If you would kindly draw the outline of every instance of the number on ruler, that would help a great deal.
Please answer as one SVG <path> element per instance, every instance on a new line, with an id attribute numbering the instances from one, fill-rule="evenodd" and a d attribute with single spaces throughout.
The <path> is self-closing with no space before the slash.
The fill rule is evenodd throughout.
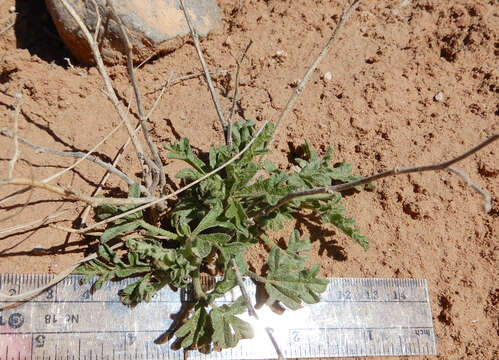
<path id="1" fill-rule="evenodd" d="M 397 290 L 393 291 L 393 299 L 396 300 L 406 300 L 407 298 L 406 294 L 401 290 Z"/>
<path id="2" fill-rule="evenodd" d="M 370 289 L 366 290 L 367 299 L 373 300 L 377 300 L 379 298 L 379 294 L 377 289 Z"/>
<path id="3" fill-rule="evenodd" d="M 46 338 L 45 335 L 41 335 L 41 334 L 34 337 L 34 339 L 35 347 L 40 348 L 44 347 Z"/>
<path id="4" fill-rule="evenodd" d="M 129 345 L 129 346 L 134 344 L 136 340 L 136 335 L 132 333 L 128 333 L 127 336 L 127 345 Z"/>
<path id="5" fill-rule="evenodd" d="M 90 292 L 89 290 L 85 290 L 81 296 L 81 299 L 87 300 L 90 299 Z"/>
<path id="6" fill-rule="evenodd" d="M 46 299 L 49 300 L 53 299 L 54 295 L 53 293 L 53 289 L 48 289 L 45 294 L 46 294 Z"/>

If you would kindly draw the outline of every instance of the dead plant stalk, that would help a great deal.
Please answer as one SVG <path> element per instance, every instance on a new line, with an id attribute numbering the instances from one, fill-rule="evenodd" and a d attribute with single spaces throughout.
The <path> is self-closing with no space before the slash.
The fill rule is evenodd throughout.
<path id="1" fill-rule="evenodd" d="M 150 188 L 152 181 L 150 174 L 150 165 L 152 161 L 148 158 L 144 152 L 143 147 L 139 139 L 132 126 L 127 114 L 120 103 L 112 85 L 111 80 L 104 65 L 98 44 L 79 15 L 76 12 L 72 6 L 65 0 L 60 0 L 66 9 L 77 23 L 83 33 L 92 52 L 97 67 L 106 87 L 106 94 L 117 112 L 120 118 L 125 124 L 128 134 L 135 149 L 136 154 L 142 169 L 146 183 L 146 188 Z"/>

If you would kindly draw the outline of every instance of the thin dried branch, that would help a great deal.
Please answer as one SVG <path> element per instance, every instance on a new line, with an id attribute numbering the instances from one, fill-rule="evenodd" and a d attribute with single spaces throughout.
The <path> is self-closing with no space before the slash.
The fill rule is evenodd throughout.
<path id="1" fill-rule="evenodd" d="M 0 235 L 17 231 L 21 230 L 37 225 L 42 225 L 48 221 L 59 217 L 65 214 L 71 210 L 69 209 L 65 209 L 54 214 L 45 216 L 45 217 L 20 225 L 18 225 L 8 228 L 0 230 Z"/>
<path id="2" fill-rule="evenodd" d="M 16 191 L 4 197 L 0 200 L 0 204 L 18 195 L 22 194 L 26 192 L 29 192 L 28 198 L 24 201 L 19 209 L 15 212 L 5 217 L 1 218 L 0 219 L 0 223 L 7 221 L 13 218 L 18 218 L 20 214 L 24 211 L 30 202 L 34 192 L 32 188 L 28 187 L 28 188 L 21 189 L 20 191 Z M 31 167 L 30 168 L 31 174 L 33 177 L 33 171 Z"/>
<path id="3" fill-rule="evenodd" d="M 124 121 L 123 120 L 112 130 L 101 140 L 93 147 L 86 153 L 74 163 L 70 166 L 42 180 L 42 182 L 47 183 L 48 183 L 63 175 L 65 173 L 71 170 L 77 166 L 89 157 L 90 157 L 93 152 L 101 145 L 106 141 L 123 125 Z"/>
<path id="4" fill-rule="evenodd" d="M 191 79 L 202 76 L 206 75 L 203 71 L 198 73 L 185 75 L 174 79 L 169 82 L 169 86 L 172 86 L 177 84 L 183 81 Z M 162 90 L 165 86 L 167 82 L 166 82 L 161 85 L 157 85 L 151 89 L 153 90 L 146 93 L 149 94 L 159 90 Z M 224 74 L 228 73 L 228 70 L 215 70 L 208 73 L 211 75 Z"/>
<path id="5" fill-rule="evenodd" d="M 157 148 L 152 141 L 146 122 L 147 119 L 143 107 L 139 88 L 136 79 L 133 64 L 133 54 L 132 52 L 133 48 L 124 25 L 121 19 L 118 15 L 116 11 L 112 0 L 107 0 L 107 5 L 110 10 L 112 16 L 118 25 L 122 41 L 126 49 L 127 63 L 127 69 L 134 91 L 139 115 L 140 125 L 148 146 L 153 158 L 154 164 L 149 164 L 153 173 L 153 181 L 149 190 L 152 195 L 159 181 L 162 196 L 166 185 L 166 177 L 161 159 L 160 158 Z"/>
<path id="6" fill-rule="evenodd" d="M 246 305 L 248 309 L 249 314 L 256 319 L 259 320 L 258 314 L 256 312 L 252 304 L 250 297 L 249 297 L 239 268 L 233 257 L 231 259 L 231 266 L 234 271 L 237 283 L 240 289 Z M 278 360 L 286 360 L 280 348 L 278 343 L 273 334 L 273 329 L 269 327 L 265 327 L 266 332 L 273 345 L 278 356 Z"/>
<path id="7" fill-rule="evenodd" d="M 242 8 L 242 0 L 238 0 L 238 7 L 236 12 L 235 15 L 238 15 Z"/>
<path id="8" fill-rule="evenodd" d="M 314 71 L 330 50 L 331 45 L 333 44 L 350 15 L 356 8 L 361 0 L 354 0 L 352 1 L 348 0 L 338 23 L 331 36 L 302 79 L 290 97 L 284 109 L 281 113 L 276 123 L 276 126 L 274 134 L 269 144 L 269 150 L 278 135 L 278 134 L 283 121 L 291 110 L 292 110 L 295 103 L 303 91 L 307 83 L 310 79 Z"/>
<path id="9" fill-rule="evenodd" d="M 190 188 L 196 185 L 211 176 L 218 172 L 235 161 L 243 155 L 251 146 L 258 137 L 265 127 L 269 121 L 266 121 L 262 126 L 255 134 L 253 138 L 239 153 L 235 155 L 229 160 L 225 163 L 217 168 L 182 188 L 174 192 L 157 199 L 146 204 L 118 215 L 114 216 L 92 225 L 83 229 L 78 230 L 79 233 L 84 233 L 100 226 L 124 217 L 134 213 L 138 211 L 144 210 L 154 205 L 172 198 Z"/>
<path id="10" fill-rule="evenodd" d="M 58 186 L 53 185 L 38 181 L 26 178 L 14 178 L 10 179 L 0 179 L 0 185 L 22 185 L 42 189 L 56 194 L 66 199 L 81 201 L 95 207 L 105 204 L 116 205 L 137 205 L 154 202 L 157 198 L 153 197 L 133 198 L 113 198 L 109 197 L 101 198 L 88 196 L 80 193 L 79 191 Z"/>
<path id="11" fill-rule="evenodd" d="M 227 140 L 227 144 L 230 146 L 232 143 L 232 131 L 231 133 L 232 122 L 235 111 L 237 101 L 239 84 L 240 71 L 241 65 L 244 60 L 249 49 L 253 43 L 253 40 L 250 40 L 243 53 L 240 60 L 236 60 L 237 64 L 236 76 L 235 81 L 235 88 L 234 93 L 233 100 L 228 121 Z"/>
<path id="12" fill-rule="evenodd" d="M 113 160 L 112 165 L 114 167 L 116 167 L 127 146 L 130 144 L 131 140 L 129 136 L 116 154 Z M 94 197 L 98 195 L 111 174 L 108 170 L 102 178 L 99 183 L 92 195 Z M 89 205 L 87 205 L 81 214 L 80 228 L 86 227 L 86 220 L 89 214 L 92 207 Z M 129 94 L 128 99 L 128 104 L 127 111 L 130 111 L 131 101 L 131 94 Z M 147 58 L 136 67 L 139 68 L 143 66 L 150 58 Z M 141 126 L 140 124 L 134 129 L 136 133 Z M 141 189 L 144 188 L 141 184 Z"/>
<path id="13" fill-rule="evenodd" d="M 160 93 L 156 99 L 153 105 L 149 111 L 146 116 L 146 120 L 150 119 L 150 118 L 152 114 L 155 110 L 159 103 L 164 93 L 170 84 L 171 84 L 173 75 L 173 71 L 171 71 L 168 79 L 164 85 L 163 86 Z"/>
<path id="14" fill-rule="evenodd" d="M 473 182 L 471 178 L 465 173 L 458 169 L 452 167 L 448 167 L 446 170 L 459 176 L 467 185 L 471 187 L 477 192 L 482 195 L 483 199 L 484 199 L 483 206 L 485 212 L 488 213 L 491 211 L 492 205 L 492 199 L 490 193 L 483 189 Z"/>
<path id="15" fill-rule="evenodd" d="M 83 160 L 85 159 L 89 161 L 93 162 L 98 165 L 110 172 L 118 176 L 129 185 L 136 183 L 125 174 L 113 165 L 103 161 L 89 154 L 93 151 L 85 152 L 68 152 L 60 151 L 41 146 L 34 144 L 27 140 L 21 137 L 17 137 L 19 142 L 33 149 L 38 153 L 45 153 L 52 154 L 64 157 L 70 157 L 79 158 Z M 15 136 L 6 128 L 0 129 L 0 134 L 7 137 L 13 138 Z M 76 166 L 76 162 L 72 167 Z M 42 180 L 43 183 L 47 181 Z"/>
<path id="16" fill-rule="evenodd" d="M 0 30 L 0 36 L 6 32 L 15 25 L 15 19 L 14 19 L 10 21 L 4 28 Z"/>
<path id="17" fill-rule="evenodd" d="M 78 231 L 76 229 L 70 228 L 63 226 L 55 224 L 49 224 L 49 228 L 50 227 L 57 230 L 69 233 L 78 233 Z M 103 231 L 98 231 L 94 232 L 89 232 L 84 235 L 89 236 L 99 237 L 105 232 Z"/>
<path id="18" fill-rule="evenodd" d="M 401 169 L 397 168 L 366 177 L 350 182 L 342 184 L 325 187 L 321 187 L 308 190 L 298 191 L 285 196 L 274 205 L 261 210 L 252 216 L 254 219 L 268 214 L 293 200 L 294 199 L 300 197 L 321 194 L 330 194 L 343 191 L 387 177 L 395 176 L 405 174 L 441 170 L 449 168 L 452 165 L 470 156 L 495 141 L 499 138 L 499 134 L 495 134 L 470 150 L 448 161 L 436 164 L 415 167 L 405 168 Z"/>
<path id="19" fill-rule="evenodd" d="M 32 290 L 22 293 L 14 295 L 7 295 L 0 292 L 0 302 L 4 301 L 9 302 L 8 307 L 12 308 L 11 302 L 15 301 L 19 302 L 19 306 L 23 302 L 33 298 L 56 284 L 64 279 L 68 276 L 81 264 L 91 260 L 95 259 L 99 256 L 95 253 L 94 253 L 76 262 L 59 273 L 48 283 L 36 289 Z M 111 249 L 115 250 L 123 246 L 123 243 L 119 243 L 112 246 L 111 245 Z M 4 309 L 3 307 L 0 307 L 0 311 Z"/>
<path id="20" fill-rule="evenodd" d="M 134 147 L 145 178 L 146 179 L 149 172 L 149 165 L 141 143 L 131 124 L 127 114 L 124 110 L 113 88 L 111 80 L 104 65 L 99 48 L 98 43 L 94 39 L 92 35 L 80 17 L 69 3 L 65 0 L 60 0 L 66 9 L 77 23 L 84 35 L 92 51 L 97 67 L 106 87 L 106 94 L 117 111 L 120 118 L 124 122 Z"/>
<path id="21" fill-rule="evenodd" d="M 107 171 L 102 178 L 99 183 L 97 187 L 92 194 L 93 197 L 96 197 L 100 192 L 102 188 L 109 178 L 112 172 L 108 171 Z M 82 228 L 86 226 L 86 219 L 88 216 L 92 207 L 88 204 L 81 214 L 80 228 Z M 114 159 L 111 166 L 115 167 L 124 151 L 124 150 L 128 145 L 130 142 L 130 138 L 127 138 L 127 140 L 123 146 L 120 149 Z M 142 189 L 142 184 L 141 187 Z"/>
<path id="22" fill-rule="evenodd" d="M 14 153 L 11 159 L 8 164 L 8 179 L 13 178 L 13 175 L 16 163 L 18 160 L 20 155 L 19 142 L 18 132 L 19 116 L 21 108 L 23 101 L 21 93 L 17 93 L 15 97 L 16 97 L 15 107 L 13 117 L 14 127 L 14 131 L 12 135 L 13 142 L 14 148 Z"/>
<path id="23" fill-rule="evenodd" d="M 129 144 L 131 140 L 129 136 L 121 147 L 115 156 L 112 163 L 113 167 L 117 167 L 116 166 L 124 152 L 126 148 Z M 97 187 L 91 196 L 95 197 L 99 194 L 102 188 L 107 181 L 111 174 L 108 170 L 100 181 Z M 80 228 L 86 227 L 86 219 L 90 212 L 91 208 L 88 204 L 81 214 Z M 129 94 L 128 99 L 128 106 L 127 110 L 130 111 L 131 99 L 131 94 Z M 135 129 L 136 133 L 140 127 L 140 123 Z M 141 62 L 138 67 L 142 66 Z M 141 190 L 143 187 L 141 184 Z"/>
<path id="24" fill-rule="evenodd" d="M 101 22 L 102 20 L 98 6 L 95 0 L 91 0 L 95 10 L 97 20 L 96 22 L 94 36 L 94 40 L 97 44 L 99 37 L 99 31 L 101 26 Z"/>
<path id="25" fill-rule="evenodd" d="M 198 35 L 195 29 L 189 14 L 182 0 L 178 0 L 181 6 L 188 25 L 193 38 L 194 44 L 204 71 L 205 78 L 209 88 L 212 99 L 214 104 L 221 124 L 223 129 L 226 142 L 228 138 L 228 124 L 223 115 L 223 113 L 219 104 L 217 96 L 211 80 L 210 73 L 206 63 L 200 47 Z"/>

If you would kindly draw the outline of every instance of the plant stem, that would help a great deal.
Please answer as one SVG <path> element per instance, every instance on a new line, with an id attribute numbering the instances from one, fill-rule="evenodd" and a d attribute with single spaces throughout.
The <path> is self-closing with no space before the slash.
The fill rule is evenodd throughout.
<path id="1" fill-rule="evenodd" d="M 232 256 L 231 261 L 231 265 L 234 271 L 237 282 L 248 309 L 249 314 L 258 320 L 259 320 L 258 314 L 256 312 L 247 293 L 247 291 L 243 280 L 238 266 L 234 258 Z M 278 343 L 273 334 L 273 329 L 269 327 L 265 327 L 265 330 L 274 347 L 277 354 L 279 360 L 286 360 L 280 348 Z M 261 279 L 265 280 L 265 279 L 253 273 L 252 274 Z M 256 281 L 261 281 L 260 279 Z"/>
<path id="2" fill-rule="evenodd" d="M 135 76 L 133 65 L 133 56 L 132 52 L 133 48 L 130 41 L 123 23 L 116 11 L 112 0 L 107 0 L 107 4 L 115 21 L 117 22 L 120 33 L 121 39 L 126 49 L 127 63 L 127 68 L 134 91 L 139 115 L 139 119 L 143 134 L 152 155 L 154 162 L 149 162 L 150 169 L 153 173 L 153 183 L 150 189 L 147 189 L 152 193 L 154 193 L 154 187 L 159 183 L 162 196 L 164 192 L 164 187 L 166 184 L 166 176 L 164 172 L 163 165 L 159 156 L 158 151 L 150 136 L 146 123 L 147 118 L 144 111 L 140 93 Z"/>
<path id="3" fill-rule="evenodd" d="M 265 244 L 271 248 L 272 248 L 277 245 L 271 241 L 268 237 L 263 234 L 264 235 L 259 237 Z"/>
<path id="4" fill-rule="evenodd" d="M 166 237 L 166 238 L 174 240 L 179 238 L 179 236 L 173 233 L 163 229 L 150 224 L 144 220 L 140 220 L 140 225 L 145 229 L 154 233 L 159 234 Z"/>
<path id="5" fill-rule="evenodd" d="M 195 29 L 189 14 L 182 0 L 178 0 L 181 6 L 189 28 L 193 38 L 194 44 L 204 71 L 205 78 L 214 104 L 221 124 L 223 129 L 224 135 L 227 143 L 228 135 L 229 137 L 228 131 L 229 127 L 227 122 L 223 115 L 223 113 L 219 104 L 218 100 L 211 78 L 209 70 L 206 63 L 200 47 L 198 35 Z"/>
<path id="6" fill-rule="evenodd" d="M 108 163 L 103 161 L 96 157 L 83 152 L 70 152 L 54 150 L 49 148 L 36 145 L 21 137 L 18 137 L 18 141 L 33 149 L 38 153 L 47 153 L 54 154 L 60 156 L 67 157 L 84 158 L 89 161 L 93 162 L 119 177 L 129 185 L 135 184 L 135 181 L 130 178 L 120 170 Z M 13 139 L 14 135 L 6 128 L 0 129 L 0 134 Z"/>
<path id="7" fill-rule="evenodd" d="M 263 282 L 263 283 L 267 281 L 267 279 L 249 270 L 247 270 L 246 273 L 249 277 L 258 282 Z"/>
<path id="8" fill-rule="evenodd" d="M 351 4 L 348 0 L 340 19 L 333 32 L 333 33 L 321 51 L 307 71 L 303 78 L 290 97 L 285 108 L 280 115 L 276 123 L 274 135 L 268 145 L 270 149 L 280 129 L 280 126 L 283 120 L 292 109 L 296 101 L 299 97 L 317 67 L 329 51 L 330 47 L 337 37 L 341 29 L 348 19 L 351 14 L 359 4 L 360 0 L 353 0 Z"/>
<path id="9" fill-rule="evenodd" d="M 228 120 L 227 139 L 227 145 L 232 146 L 232 122 L 235 111 L 237 101 L 239 84 L 240 73 L 241 65 L 244 60 L 247 53 L 253 42 L 253 40 L 250 40 L 243 53 L 240 60 L 236 60 L 237 64 L 236 76 L 235 83 L 235 88 L 234 92 L 232 105 L 229 116 Z"/>
<path id="10" fill-rule="evenodd" d="M 447 168 L 456 163 L 468 157 L 495 141 L 499 138 L 499 134 L 496 134 L 464 153 L 448 161 L 436 164 L 400 169 L 396 168 L 370 176 L 361 178 L 357 180 L 342 184 L 297 191 L 287 195 L 282 198 L 274 205 L 263 209 L 254 215 L 254 218 L 265 216 L 296 198 L 301 197 L 319 194 L 331 194 L 343 191 L 387 177 L 419 172 L 442 170 Z"/>
<path id="11" fill-rule="evenodd" d="M 144 177 L 148 172 L 148 162 L 144 152 L 142 144 L 132 126 L 127 114 L 122 107 L 120 102 L 114 90 L 113 86 L 102 59 L 98 44 L 94 40 L 94 38 L 79 15 L 69 3 L 67 0 L 60 0 L 66 9 L 77 23 L 82 31 L 92 51 L 98 69 L 105 84 L 107 96 L 112 103 L 119 115 L 120 119 L 124 122 L 133 145 L 134 145 L 137 157 L 141 166 Z"/>
<path id="12" fill-rule="evenodd" d="M 192 275 L 192 282 L 195 293 L 197 298 L 204 300 L 206 299 L 206 295 L 202 288 L 200 277 L 200 272 L 199 267 Z"/>
<path id="13" fill-rule="evenodd" d="M 144 205 L 140 206 L 136 208 L 104 220 L 98 223 L 89 226 L 83 229 L 76 230 L 79 233 L 84 233 L 96 228 L 107 223 L 111 222 L 150 207 L 160 202 L 165 201 L 175 196 L 192 187 L 218 172 L 238 159 L 248 150 L 258 137 L 265 128 L 268 122 L 267 120 L 255 134 L 252 140 L 247 144 L 243 150 L 242 150 L 225 163 L 212 171 L 206 174 L 197 180 L 190 183 L 184 187 L 174 192 L 152 201 Z"/>

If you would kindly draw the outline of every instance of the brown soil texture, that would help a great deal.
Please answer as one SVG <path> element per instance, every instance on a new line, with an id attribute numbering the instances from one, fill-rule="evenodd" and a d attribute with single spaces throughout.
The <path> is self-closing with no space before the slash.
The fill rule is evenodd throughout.
<path id="1" fill-rule="evenodd" d="M 364 0 L 351 17 L 330 52 L 311 79 L 281 131 L 270 158 L 282 167 L 288 166 L 287 156 L 307 138 L 321 154 L 332 145 L 337 162 L 352 162 L 356 174 L 369 175 L 386 169 L 440 162 L 462 153 L 498 131 L 499 105 L 498 97 L 499 7 L 495 0 L 408 0 L 386 1 Z M 312 261 L 320 263 L 324 277 L 350 277 L 427 278 L 439 351 L 438 359 L 498 359 L 498 229 L 499 161 L 497 142 L 456 165 L 493 196 L 492 211 L 485 213 L 481 196 L 455 175 L 442 170 L 379 180 L 374 190 L 350 194 L 344 201 L 349 214 L 355 218 L 362 233 L 367 235 L 371 247 L 367 252 L 333 227 L 319 225 L 315 219 L 305 215 L 296 226 L 313 240 Z M 0 128 L 13 126 L 14 93 L 21 91 L 24 103 L 19 118 L 19 135 L 36 144 L 63 151 L 88 151 L 120 122 L 102 90 L 103 83 L 96 69 L 68 63 L 65 58 L 72 59 L 57 35 L 41 0 L 0 1 L 1 29 L 16 16 L 15 25 L 0 35 Z M 213 78 L 224 111 L 229 111 L 234 87 L 235 62 L 251 38 L 255 41 L 242 68 L 237 119 L 276 120 L 297 83 L 327 40 L 339 18 L 343 3 L 336 0 L 296 1 L 246 0 L 238 12 L 239 1 L 220 0 L 224 25 L 201 42 L 210 70 L 230 70 Z M 220 125 L 203 78 L 194 78 L 170 87 L 148 123 L 171 179 L 182 164 L 166 158 L 161 143 L 187 136 L 196 151 L 204 151 L 223 141 Z M 0 233 L 0 272 L 56 273 L 88 252 L 87 240 L 44 226 Z M 63 216 L 49 221 L 70 227 L 83 208 L 42 191 L 25 192 L 1 203 L 2 229 L 27 223 L 67 209 Z M 202 70 L 191 39 L 176 51 L 153 58 L 136 72 L 146 109 L 150 108 L 171 71 L 176 77 Z M 39 154 L 22 144 L 21 159 L 14 174 L 40 180 L 73 163 L 74 159 Z M 105 170 L 85 161 L 74 170 L 52 182 L 91 194 Z M 108 68 L 115 88 L 125 105 L 132 96 L 125 66 L 119 65 Z M 122 129 L 95 152 L 95 156 L 110 162 L 127 136 Z M 11 139 L 0 137 L 0 166 L 3 179 L 14 150 Z M 118 168 L 136 179 L 139 169 L 135 155 L 129 146 Z M 105 193 L 121 196 L 127 186 L 113 176 L 105 187 Z M 257 268 L 261 262 L 258 250 L 249 255 Z M 0 198 L 20 188 L 1 187 Z M 287 236 L 285 231 L 272 236 L 276 241 Z M 9 14 L 9 6 L 16 6 L 18 15 Z M 130 105 L 136 122 L 135 101 Z M 323 77 L 329 71 L 333 78 Z"/>

